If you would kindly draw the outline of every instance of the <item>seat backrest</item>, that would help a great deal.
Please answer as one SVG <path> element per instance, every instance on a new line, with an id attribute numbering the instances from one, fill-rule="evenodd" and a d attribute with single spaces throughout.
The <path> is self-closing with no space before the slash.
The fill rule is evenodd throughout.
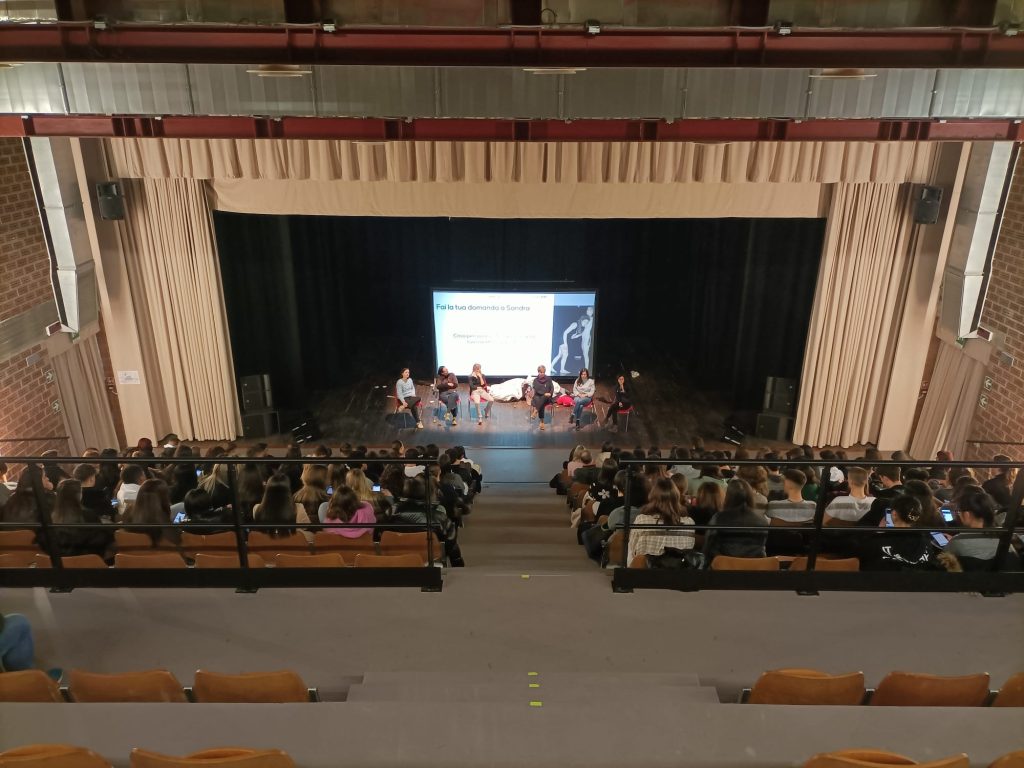
<path id="1" fill-rule="evenodd" d="M 114 674 L 93 673 L 75 669 L 69 673 L 69 693 L 72 700 L 77 702 L 108 703 L 124 702 L 169 703 L 185 703 L 186 698 L 181 685 L 170 671 L 159 669 L 145 671 Z"/>
<path id="2" fill-rule="evenodd" d="M 37 564 L 37 557 L 45 557 L 49 560 L 48 556 L 42 555 L 36 551 L 16 551 L 0 553 L 0 568 L 27 568 Z"/>
<path id="3" fill-rule="evenodd" d="M 752 704 L 809 705 L 860 705 L 865 693 L 864 674 L 859 672 L 837 675 L 830 675 L 813 670 L 795 669 L 781 669 L 764 672 L 753 687 L 748 702 Z"/>
<path id="4" fill-rule="evenodd" d="M 629 564 L 628 568 L 635 568 L 644 569 L 648 568 L 647 554 L 638 554 L 633 558 Z"/>
<path id="5" fill-rule="evenodd" d="M 309 695 L 307 686 L 296 672 L 288 670 L 263 673 L 223 674 L 199 670 L 195 674 L 193 695 L 196 702 L 209 703 L 300 703 L 309 701 Z"/>
<path id="6" fill-rule="evenodd" d="M 422 567 L 426 564 L 419 554 L 412 553 L 397 555 L 379 555 L 357 554 L 354 561 L 354 567 Z"/>
<path id="7" fill-rule="evenodd" d="M 413 553 L 418 554 L 426 561 L 428 557 L 427 547 L 428 535 L 433 536 L 432 550 L 435 561 L 441 559 L 443 552 L 439 541 L 433 533 L 427 531 L 406 533 L 391 531 L 384 531 L 381 536 L 380 543 L 380 554 L 385 555 L 397 555 Z"/>
<path id="8" fill-rule="evenodd" d="M 1001 707 L 1024 707 L 1024 672 L 1020 672 L 1012 676 L 1003 684 L 992 703 L 992 706 Z"/>
<path id="9" fill-rule="evenodd" d="M 969 768 L 970 763 L 966 754 L 959 754 L 927 763 L 918 763 L 907 757 L 890 752 L 855 749 L 815 755 L 804 764 L 804 768 L 886 768 L 890 766 L 916 766 L 916 768 Z"/>
<path id="10" fill-rule="evenodd" d="M 111 768 L 110 763 L 102 757 L 85 748 L 67 745 L 53 744 L 40 744 L 19 747 L 0 753 L 0 766 L 14 768 Z"/>
<path id="11" fill-rule="evenodd" d="M 624 536 L 621 530 L 615 530 L 607 541 L 606 546 L 607 563 L 614 565 L 618 565 L 622 563 L 624 555 Z"/>
<path id="12" fill-rule="evenodd" d="M 249 551 L 264 554 L 275 554 L 279 552 L 308 552 L 310 548 L 306 538 L 299 531 L 294 531 L 288 535 L 275 538 L 264 532 L 258 531 L 251 531 L 247 542 Z"/>
<path id="13" fill-rule="evenodd" d="M 148 553 L 116 553 L 115 558 L 115 567 L 131 569 L 157 568 L 166 569 L 183 569 L 187 567 L 185 562 L 179 554 L 172 552 L 161 552 L 157 551 Z"/>
<path id="14" fill-rule="evenodd" d="M 0 673 L 0 702 L 9 703 L 40 703 L 59 702 L 63 701 L 57 683 L 41 670 L 37 669 L 24 670 Z"/>
<path id="15" fill-rule="evenodd" d="M 0 532 L 0 553 L 12 553 L 20 551 L 30 551 L 34 554 L 42 550 L 35 544 L 35 531 L 31 530 L 6 530 Z"/>
<path id="16" fill-rule="evenodd" d="M 192 557 L 198 552 L 225 553 L 237 552 L 237 542 L 235 533 L 231 531 L 200 535 L 183 531 L 181 535 L 181 549 L 187 556 Z"/>
<path id="17" fill-rule="evenodd" d="M 204 569 L 225 569 L 240 568 L 238 553 L 209 552 L 199 551 L 194 554 L 194 563 L 197 568 Z M 249 568 L 265 568 L 265 560 L 259 555 L 248 552 L 247 563 Z"/>
<path id="18" fill-rule="evenodd" d="M 61 561 L 62 567 L 66 569 L 87 569 L 106 568 L 108 567 L 103 558 L 96 554 L 85 554 L 73 556 L 62 556 Z M 38 553 L 35 557 L 35 564 L 36 568 L 52 568 L 51 558 L 47 555 Z"/>
<path id="19" fill-rule="evenodd" d="M 358 553 L 377 554 L 376 546 L 373 540 L 372 532 L 367 532 L 361 536 L 352 538 L 323 531 L 315 533 L 314 542 L 314 547 L 317 552 L 326 551 L 354 555 Z"/>
<path id="20" fill-rule="evenodd" d="M 749 558 L 718 555 L 712 561 L 710 570 L 747 571 L 779 571 L 779 560 L 773 557 L 753 557 Z"/>
<path id="21" fill-rule="evenodd" d="M 280 750 L 268 749 L 261 750 L 236 748 L 208 749 L 185 757 L 175 757 L 133 748 L 130 757 L 131 768 L 197 768 L 201 767 L 222 768 L 295 768 L 295 763 L 288 754 Z"/>
<path id="22" fill-rule="evenodd" d="M 300 554 L 280 553 L 275 556 L 274 562 L 277 567 L 292 568 L 308 568 L 345 567 L 346 563 L 341 554 L 336 552 L 328 552 L 316 554 Z"/>
<path id="23" fill-rule="evenodd" d="M 177 546 L 162 537 L 154 548 L 152 539 L 148 533 L 135 532 L 119 529 L 114 531 L 114 538 L 117 551 L 131 553 L 136 552 L 176 550 Z"/>
<path id="24" fill-rule="evenodd" d="M 815 564 L 815 570 L 820 571 L 860 571 L 860 562 L 858 558 L 841 558 L 833 559 L 818 557 Z M 790 571 L 803 571 L 807 570 L 808 562 L 808 558 L 804 556 L 796 556 L 792 561 L 789 568 Z"/>
<path id="25" fill-rule="evenodd" d="M 1024 768 L 1024 750 L 1014 751 L 998 758 L 992 762 L 989 768 Z"/>
<path id="26" fill-rule="evenodd" d="M 890 672 L 878 685 L 870 703 L 877 706 L 982 706 L 988 697 L 989 689 L 989 677 L 987 673 L 947 677 L 935 675 L 901 672 Z"/>

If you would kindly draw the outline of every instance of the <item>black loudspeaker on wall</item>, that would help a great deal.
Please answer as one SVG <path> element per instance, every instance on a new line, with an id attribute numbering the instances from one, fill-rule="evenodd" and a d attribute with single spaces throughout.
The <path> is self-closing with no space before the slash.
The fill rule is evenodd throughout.
<path id="1" fill-rule="evenodd" d="M 101 182 L 96 184 L 98 207 L 100 218 L 106 220 L 123 220 L 125 216 L 124 200 L 119 182 Z"/>
<path id="2" fill-rule="evenodd" d="M 240 384 L 242 399 L 242 412 L 249 412 L 273 407 L 273 399 L 270 378 L 268 374 L 258 374 L 240 377 Z"/>
<path id="3" fill-rule="evenodd" d="M 938 220 L 944 190 L 940 187 L 923 185 L 918 190 L 914 208 L 914 222 L 920 224 L 935 224 Z"/>
<path id="4" fill-rule="evenodd" d="M 793 418 L 783 414 L 761 413 L 757 415 L 756 435 L 760 438 L 786 442 L 790 440 L 792 434 Z"/>
<path id="5" fill-rule="evenodd" d="M 797 385 L 796 380 L 777 377 L 767 377 L 762 411 L 778 414 L 789 415 L 794 414 L 796 409 L 796 399 Z"/>

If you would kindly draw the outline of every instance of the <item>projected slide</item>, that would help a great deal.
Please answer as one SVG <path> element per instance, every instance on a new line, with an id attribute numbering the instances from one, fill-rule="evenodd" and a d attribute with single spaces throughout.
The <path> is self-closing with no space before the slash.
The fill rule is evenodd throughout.
<path id="1" fill-rule="evenodd" d="M 535 373 L 537 365 L 546 364 L 552 376 L 576 376 L 582 367 L 594 368 L 595 293 L 550 292 L 546 293 L 433 291 L 434 326 L 437 361 L 459 377 L 468 376 L 474 363 L 480 363 L 486 375 L 495 377 L 525 376 Z"/>

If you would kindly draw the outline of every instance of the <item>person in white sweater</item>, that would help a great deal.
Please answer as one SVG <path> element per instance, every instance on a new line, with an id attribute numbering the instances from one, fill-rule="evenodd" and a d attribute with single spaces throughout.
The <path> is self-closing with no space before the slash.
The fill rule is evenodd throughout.
<path id="1" fill-rule="evenodd" d="M 583 368 L 574 383 L 572 392 L 573 398 L 573 405 L 572 409 L 571 420 L 575 425 L 577 432 L 581 427 L 581 417 L 583 409 L 592 402 L 595 392 L 595 383 L 590 376 L 590 372 L 587 368 Z"/>

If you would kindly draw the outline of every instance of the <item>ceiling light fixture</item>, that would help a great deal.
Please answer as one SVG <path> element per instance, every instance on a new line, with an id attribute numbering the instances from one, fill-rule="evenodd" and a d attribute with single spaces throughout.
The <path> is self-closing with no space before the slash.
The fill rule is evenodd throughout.
<path id="1" fill-rule="evenodd" d="M 780 36 L 788 36 L 792 34 L 793 30 L 793 22 L 784 20 L 777 20 L 773 26 L 773 29 L 776 34 Z"/>
<path id="2" fill-rule="evenodd" d="M 522 71 L 536 75 L 570 75 L 586 71 L 586 67 L 524 67 Z"/>
<path id="3" fill-rule="evenodd" d="M 851 79 L 862 80 L 877 77 L 877 72 L 869 72 L 860 68 L 824 68 L 815 73 L 810 74 L 809 77 L 815 79 Z"/>
<path id="4" fill-rule="evenodd" d="M 263 64 L 254 69 L 247 69 L 246 72 L 261 78 L 297 78 L 312 74 L 312 70 L 303 68 L 299 65 L 291 64 Z"/>

